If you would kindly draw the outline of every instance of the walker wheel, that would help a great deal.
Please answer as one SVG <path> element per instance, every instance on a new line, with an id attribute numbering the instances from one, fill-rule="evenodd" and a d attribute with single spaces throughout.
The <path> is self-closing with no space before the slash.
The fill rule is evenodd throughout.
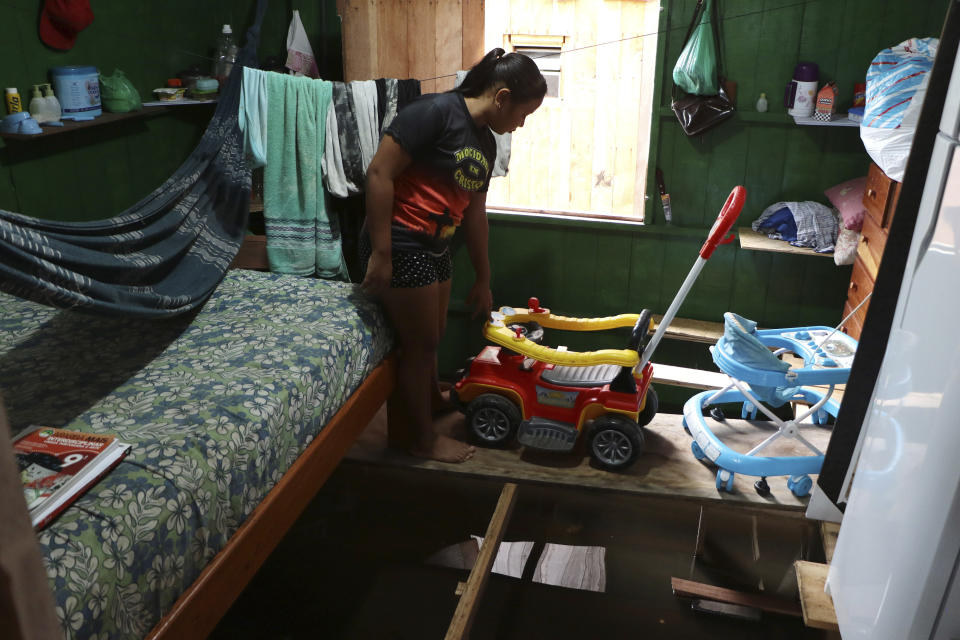
<path id="1" fill-rule="evenodd" d="M 694 456 L 698 460 L 702 460 L 707 457 L 705 453 L 700 446 L 696 441 L 691 441 L 691 450 Z"/>
<path id="2" fill-rule="evenodd" d="M 688 435 L 692 436 L 691 430 L 690 429 L 687 423 L 686 417 L 685 416 L 682 420 L 682 425 L 684 430 Z"/>
<path id="3" fill-rule="evenodd" d="M 743 403 L 741 411 L 741 418 L 747 420 L 752 420 L 756 418 L 757 412 L 757 407 L 751 402 L 748 401 Z"/>
<path id="4" fill-rule="evenodd" d="M 801 498 L 808 496 L 812 487 L 812 479 L 807 475 L 789 476 L 787 483 L 787 486 L 796 497 Z"/>
<path id="5" fill-rule="evenodd" d="M 720 407 L 714 407 L 710 410 L 710 414 L 713 419 L 719 422 L 724 422 L 726 419 L 724 413 Z"/>
<path id="6" fill-rule="evenodd" d="M 828 421 L 829 415 L 826 411 L 820 409 L 814 414 L 813 419 L 814 424 L 819 425 L 826 425 Z"/>
<path id="7" fill-rule="evenodd" d="M 717 473 L 716 480 L 716 487 L 718 491 L 733 492 L 734 473 L 724 469 L 720 469 Z"/>
<path id="8" fill-rule="evenodd" d="M 767 497 L 770 493 L 770 487 L 767 482 L 765 477 L 763 477 L 754 483 L 754 487 L 758 495 L 762 497 Z"/>

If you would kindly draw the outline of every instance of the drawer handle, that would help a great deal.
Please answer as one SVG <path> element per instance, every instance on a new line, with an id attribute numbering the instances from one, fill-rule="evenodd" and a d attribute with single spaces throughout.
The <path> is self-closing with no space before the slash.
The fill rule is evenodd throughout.
<path id="1" fill-rule="evenodd" d="M 875 190 L 871 189 L 868 188 L 866 191 L 866 195 L 871 198 L 877 195 L 877 193 Z"/>
<path id="2" fill-rule="evenodd" d="M 854 282 L 850 282 L 849 287 L 850 290 L 852 291 L 856 291 L 858 288 L 857 284 Z"/>

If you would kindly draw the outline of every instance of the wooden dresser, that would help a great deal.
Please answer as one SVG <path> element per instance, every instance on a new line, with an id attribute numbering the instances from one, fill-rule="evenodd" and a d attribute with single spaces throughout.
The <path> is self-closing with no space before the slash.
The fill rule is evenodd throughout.
<path id="1" fill-rule="evenodd" d="M 866 210 L 860 239 L 849 285 L 848 295 L 843 312 L 844 318 L 872 291 L 902 184 L 891 179 L 875 164 L 871 163 L 868 174 L 863 203 Z M 867 301 L 844 326 L 843 331 L 859 340 L 869 304 Z"/>

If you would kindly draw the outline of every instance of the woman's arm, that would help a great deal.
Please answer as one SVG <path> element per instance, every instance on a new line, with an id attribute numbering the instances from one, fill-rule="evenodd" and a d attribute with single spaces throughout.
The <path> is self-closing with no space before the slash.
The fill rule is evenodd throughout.
<path id="1" fill-rule="evenodd" d="M 486 192 L 477 192 L 472 194 L 470 202 L 464 213 L 463 223 L 466 234 L 466 242 L 469 254 L 475 273 L 475 282 L 467 297 L 467 303 L 474 307 L 474 317 L 480 313 L 488 317 L 492 307 L 492 293 L 490 287 L 491 276 L 488 249 L 488 224 L 485 205 L 486 199 Z"/>
<path id="2" fill-rule="evenodd" d="M 372 252 L 362 286 L 370 294 L 377 295 L 388 288 L 392 277 L 391 224 L 394 194 L 394 181 L 409 165 L 412 160 L 409 154 L 389 135 L 385 135 L 367 171 L 366 188 L 366 223 L 371 242 Z"/>

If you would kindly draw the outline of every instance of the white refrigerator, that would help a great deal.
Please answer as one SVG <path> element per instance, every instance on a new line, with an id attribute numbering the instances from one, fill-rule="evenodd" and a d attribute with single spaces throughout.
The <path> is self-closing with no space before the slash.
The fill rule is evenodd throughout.
<path id="1" fill-rule="evenodd" d="M 960 633 L 960 355 L 960 89 L 960 64 L 955 64 L 921 200 L 888 344 L 861 432 L 859 452 L 853 461 L 847 504 L 827 583 L 844 640 L 960 639 Z"/>

